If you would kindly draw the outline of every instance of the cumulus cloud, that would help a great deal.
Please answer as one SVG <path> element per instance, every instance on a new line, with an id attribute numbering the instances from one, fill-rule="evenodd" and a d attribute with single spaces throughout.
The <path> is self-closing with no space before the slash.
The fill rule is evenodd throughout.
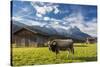
<path id="1" fill-rule="evenodd" d="M 97 36 L 97 20 L 96 22 L 97 19 L 95 17 L 94 19 L 86 23 L 87 27 L 84 26 L 83 31 L 93 36 Z M 95 21 L 94 22 L 94 20 L 95 20 Z"/>
<path id="2" fill-rule="evenodd" d="M 13 21 L 17 21 L 23 23 L 23 24 L 32 25 L 32 23 L 33 21 L 25 18 L 14 16 L 12 18 Z"/>
<path id="3" fill-rule="evenodd" d="M 17 20 L 20 21 L 21 20 L 20 17 L 14 17 L 13 15 L 12 20 L 16 20 L 15 21 Z"/>
<path id="4" fill-rule="evenodd" d="M 58 6 L 54 6 L 54 13 L 56 14 L 60 12 L 58 8 L 56 7 Z"/>
<path id="5" fill-rule="evenodd" d="M 36 6 L 35 8 L 37 12 L 37 13 L 42 14 L 46 14 L 46 9 L 43 7 Z"/>
<path id="6" fill-rule="evenodd" d="M 41 17 L 42 17 L 42 15 L 38 13 L 36 13 L 36 16 Z"/>
<path id="7" fill-rule="evenodd" d="M 79 13 L 73 13 L 69 16 L 67 16 L 64 18 L 62 19 L 69 22 L 71 23 L 69 24 L 73 27 L 76 26 L 82 31 L 92 36 L 97 36 L 97 18 L 93 18 L 93 19 L 89 21 L 85 21 L 84 18 L 84 17 L 81 12 L 77 12 Z M 66 24 L 68 22 L 63 22 Z"/>
<path id="8" fill-rule="evenodd" d="M 35 4 L 37 3 L 34 2 L 29 3 L 34 7 L 32 8 L 35 8 L 37 12 L 36 11 L 36 15 L 40 17 L 40 15 L 37 14 L 41 14 L 41 16 L 45 15 L 47 13 L 52 12 L 53 11 L 56 15 L 59 11 L 58 7 L 57 9 L 58 5 L 54 5 L 49 3 L 48 4 L 42 3 Z M 44 4 L 45 4 L 45 5 L 44 6 Z M 41 6 L 40 7 L 40 5 L 41 5 Z"/>
<path id="9" fill-rule="evenodd" d="M 24 24 L 31 26 L 34 25 L 34 26 L 38 26 L 42 27 L 47 24 L 45 23 L 41 23 L 41 22 L 28 19 L 20 17 L 12 17 L 13 22 L 14 21 L 17 21 Z"/>
<path id="10" fill-rule="evenodd" d="M 48 17 L 44 17 L 45 22 L 46 21 L 50 20 L 50 18 Z"/>
<path id="11" fill-rule="evenodd" d="M 51 23 L 51 25 L 57 27 L 55 26 L 60 26 L 59 22 L 55 21 Z"/>

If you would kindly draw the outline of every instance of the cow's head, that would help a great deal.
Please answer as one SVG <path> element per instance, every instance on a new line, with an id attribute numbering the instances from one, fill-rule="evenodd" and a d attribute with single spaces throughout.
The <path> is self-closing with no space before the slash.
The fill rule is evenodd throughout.
<path id="1" fill-rule="evenodd" d="M 54 50 L 57 43 L 55 42 L 57 41 L 48 41 L 48 44 L 49 50 Z"/>

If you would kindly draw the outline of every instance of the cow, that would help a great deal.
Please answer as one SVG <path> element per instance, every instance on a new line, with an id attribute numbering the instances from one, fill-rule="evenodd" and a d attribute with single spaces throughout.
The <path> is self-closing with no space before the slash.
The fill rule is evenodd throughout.
<path id="1" fill-rule="evenodd" d="M 51 51 L 56 53 L 56 55 L 60 52 L 58 51 L 63 51 L 68 50 L 68 57 L 70 52 L 73 54 L 74 54 L 74 50 L 73 43 L 74 43 L 72 39 L 55 39 L 53 40 L 48 42 L 49 50 L 51 50 Z"/>

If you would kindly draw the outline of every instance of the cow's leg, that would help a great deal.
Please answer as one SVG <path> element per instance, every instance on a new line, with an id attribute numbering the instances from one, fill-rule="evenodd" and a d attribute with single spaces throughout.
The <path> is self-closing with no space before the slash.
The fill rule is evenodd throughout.
<path id="1" fill-rule="evenodd" d="M 74 48 L 71 48 L 72 56 L 72 60 L 74 57 Z"/>
<path id="2" fill-rule="evenodd" d="M 56 60 L 57 58 L 57 52 L 56 54 Z"/>
<path id="3" fill-rule="evenodd" d="M 68 53 L 67 57 L 69 58 L 70 53 L 70 49 L 68 47 Z"/>
<path id="4" fill-rule="evenodd" d="M 57 60 L 57 55 L 59 52 L 59 50 L 56 50 L 56 58 Z"/>
<path id="5" fill-rule="evenodd" d="M 74 54 L 74 48 L 71 49 L 72 54 Z"/>

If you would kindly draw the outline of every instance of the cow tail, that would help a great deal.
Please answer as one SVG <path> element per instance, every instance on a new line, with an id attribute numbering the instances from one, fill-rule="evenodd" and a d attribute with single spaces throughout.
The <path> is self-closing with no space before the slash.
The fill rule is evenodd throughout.
<path id="1" fill-rule="evenodd" d="M 72 46 L 71 49 L 72 47 L 71 51 L 74 55 L 74 44 L 72 42 Z"/>

